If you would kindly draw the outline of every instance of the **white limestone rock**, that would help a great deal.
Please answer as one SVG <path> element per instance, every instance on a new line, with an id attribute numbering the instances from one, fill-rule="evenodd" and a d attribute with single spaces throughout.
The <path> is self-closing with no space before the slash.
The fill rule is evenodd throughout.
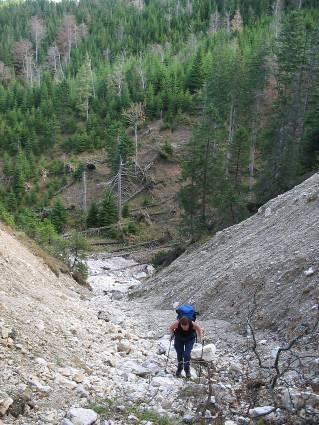
<path id="1" fill-rule="evenodd" d="M 270 207 L 267 207 L 265 211 L 264 215 L 266 218 L 272 215 L 272 211 Z"/>
<path id="2" fill-rule="evenodd" d="M 121 369 L 133 373 L 138 376 L 142 377 L 147 376 L 150 374 L 150 370 L 137 363 L 133 360 L 128 360 L 121 365 Z"/>
<path id="3" fill-rule="evenodd" d="M 38 357 L 34 360 L 40 365 L 43 366 L 47 366 L 48 364 L 48 363 L 45 359 Z"/>
<path id="4" fill-rule="evenodd" d="M 306 270 L 304 271 L 304 275 L 308 277 L 309 276 L 313 275 L 315 272 L 315 268 L 312 266 L 311 266 Z"/>
<path id="5" fill-rule="evenodd" d="M 168 376 L 164 377 L 157 376 L 152 379 L 151 384 L 155 387 L 167 387 L 176 386 L 176 378 L 175 380 L 172 376 Z"/>
<path id="6" fill-rule="evenodd" d="M 50 386 L 46 385 L 43 385 L 36 376 L 32 375 L 33 376 L 30 376 L 28 381 L 30 385 L 36 389 L 37 391 L 47 395 L 52 390 Z"/>
<path id="7" fill-rule="evenodd" d="M 117 351 L 119 352 L 123 352 L 127 354 L 129 354 L 132 350 L 132 346 L 128 343 L 124 341 L 121 341 L 117 343 Z"/>
<path id="8" fill-rule="evenodd" d="M 74 407 L 69 410 L 68 415 L 68 416 L 71 421 L 73 425 L 90 425 L 94 424 L 97 420 L 98 417 L 96 412 L 90 409 L 80 408 Z"/>
<path id="9" fill-rule="evenodd" d="M 211 361 L 215 359 L 216 347 L 215 345 L 211 343 L 203 347 L 202 346 L 201 344 L 195 344 L 191 354 L 191 358 L 195 360 L 203 359 L 203 360 L 207 361 Z"/>
<path id="10" fill-rule="evenodd" d="M 253 418 L 255 418 L 261 416 L 267 415 L 274 411 L 276 409 L 272 406 L 263 406 L 259 407 L 256 407 L 252 409 L 249 410 L 249 415 Z"/>
<path id="11" fill-rule="evenodd" d="M 4 339 L 8 339 L 10 331 L 9 330 L 9 329 L 3 326 L 1 328 L 1 337 Z"/>

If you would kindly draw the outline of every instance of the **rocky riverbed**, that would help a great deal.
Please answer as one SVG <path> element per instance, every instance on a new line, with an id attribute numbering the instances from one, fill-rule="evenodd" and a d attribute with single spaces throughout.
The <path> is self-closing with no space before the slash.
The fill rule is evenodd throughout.
<path id="1" fill-rule="evenodd" d="M 100 254 L 89 260 L 91 291 L 80 287 L 67 276 L 61 275 L 57 278 L 39 259 L 31 254 L 11 236 L 0 231 L 0 264 L 2 280 L 0 295 L 0 424 L 37 425 L 43 424 L 70 425 L 99 425 L 204 423 L 238 424 L 253 423 L 258 416 L 271 412 L 266 420 L 284 424 L 286 411 L 293 412 L 295 406 L 305 404 L 299 423 L 303 423 L 308 411 L 315 410 L 318 399 L 313 386 L 299 387 L 295 376 L 286 377 L 292 382 L 292 390 L 288 394 L 283 385 L 276 393 L 276 406 L 263 387 L 264 376 L 260 373 L 256 356 L 247 349 L 251 342 L 251 336 L 238 331 L 235 327 L 224 321 L 218 320 L 202 321 L 207 337 L 204 350 L 199 345 L 193 352 L 195 358 L 192 364 L 192 380 L 175 378 L 175 353 L 172 347 L 168 358 L 169 344 L 168 325 L 176 317 L 173 307 L 169 309 L 154 308 L 158 300 L 153 304 L 130 299 L 130 292 L 155 271 L 150 265 L 137 263 L 133 258 L 105 258 Z M 276 334 L 256 332 L 255 337 L 259 353 L 265 361 L 272 362 L 272 353 L 280 343 Z M 202 357 L 209 362 L 203 364 L 198 361 Z"/>
<path id="2" fill-rule="evenodd" d="M 44 297 L 49 301 L 52 294 L 37 292 L 35 302 L 33 293 L 29 291 L 29 306 L 33 305 L 33 316 L 24 323 L 27 327 L 23 329 L 17 318 L 2 317 L 0 322 L 1 334 L 1 377 L 0 412 L 2 424 L 48 424 L 71 425 L 143 423 L 147 424 L 166 423 L 193 422 L 200 412 L 208 419 L 217 414 L 210 402 L 205 406 L 207 399 L 207 385 L 204 378 L 198 379 L 199 366 L 192 368 L 193 380 L 175 379 L 175 353 L 172 347 L 168 359 L 169 341 L 167 326 L 175 317 L 175 310 L 151 311 L 149 306 L 128 299 L 128 291 L 154 272 L 151 266 L 119 257 L 103 260 L 103 254 L 89 260 L 91 294 L 77 287 L 69 288 L 66 296 L 63 286 L 53 294 L 65 303 L 64 312 L 54 308 L 56 300 L 52 298 L 50 303 L 43 304 Z M 214 397 L 214 403 L 232 403 L 237 406 L 238 402 L 235 391 L 240 385 L 241 367 L 235 355 L 215 352 L 215 346 L 209 343 L 202 354 L 216 360 L 216 367 L 222 379 L 212 381 L 219 395 Z M 236 377 L 237 385 L 230 384 L 228 375 Z M 202 350 L 200 345 L 197 349 L 197 357 L 201 357 Z M 3 309 L 7 305 L 3 291 Z"/>

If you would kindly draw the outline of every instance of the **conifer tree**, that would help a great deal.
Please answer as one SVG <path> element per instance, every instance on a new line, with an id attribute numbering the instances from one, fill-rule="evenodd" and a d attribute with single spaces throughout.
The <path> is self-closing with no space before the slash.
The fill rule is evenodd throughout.
<path id="1" fill-rule="evenodd" d="M 87 227 L 92 227 L 92 228 L 100 226 L 99 225 L 99 210 L 97 204 L 93 202 L 90 207 L 88 213 L 87 217 L 86 222 Z"/>
<path id="2" fill-rule="evenodd" d="M 200 49 L 199 48 L 195 56 L 188 77 L 187 75 L 186 86 L 192 94 L 199 90 L 202 87 L 204 80 L 203 68 L 202 53 Z"/>
<path id="3" fill-rule="evenodd" d="M 265 146 L 264 155 L 266 159 L 264 170 L 259 185 L 261 199 L 266 200 L 290 188 L 296 183 L 301 171 L 305 146 L 305 125 L 306 117 L 309 107 L 309 99 L 314 89 L 313 80 L 315 73 L 312 63 L 313 49 L 310 44 L 312 27 L 306 25 L 300 12 L 294 11 L 288 15 L 283 24 L 282 30 L 278 38 L 277 59 L 278 60 L 277 87 L 278 96 L 273 108 L 271 123 L 267 136 L 268 142 Z"/>
<path id="4" fill-rule="evenodd" d="M 104 199 L 101 205 L 99 216 L 99 221 L 101 226 L 109 226 L 112 224 L 116 223 L 118 214 L 117 212 L 117 208 L 116 203 L 113 196 L 111 192 L 107 192 L 104 197 Z"/>
<path id="5" fill-rule="evenodd" d="M 50 213 L 50 217 L 49 217 L 55 228 L 60 234 L 62 232 L 67 219 L 66 210 L 61 201 L 58 199 L 54 204 L 52 209 Z"/>

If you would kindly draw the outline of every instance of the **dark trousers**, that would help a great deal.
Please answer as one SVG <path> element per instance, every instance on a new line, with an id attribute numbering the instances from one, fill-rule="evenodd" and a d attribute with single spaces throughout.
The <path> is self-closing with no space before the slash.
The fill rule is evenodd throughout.
<path id="1" fill-rule="evenodd" d="M 195 341 L 195 337 L 192 337 L 188 339 L 182 338 L 180 336 L 176 335 L 175 334 L 174 347 L 177 353 L 178 369 L 181 370 L 184 368 L 185 372 L 189 372 L 190 368 L 190 362 L 191 352 Z"/>

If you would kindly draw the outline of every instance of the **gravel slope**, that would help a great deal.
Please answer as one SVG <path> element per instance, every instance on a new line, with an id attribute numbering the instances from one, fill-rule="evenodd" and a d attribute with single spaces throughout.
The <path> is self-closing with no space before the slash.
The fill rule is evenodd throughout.
<path id="1" fill-rule="evenodd" d="M 245 323 L 248 309 L 255 295 L 258 307 L 257 322 L 261 329 L 279 330 L 287 327 L 294 321 L 311 319 L 314 310 L 313 306 L 318 302 L 319 262 L 319 172 L 290 191 L 270 201 L 261 208 L 257 214 L 243 222 L 217 233 L 209 242 L 199 248 L 184 254 L 175 261 L 170 266 L 147 281 L 132 296 L 153 303 L 155 307 L 170 308 L 174 301 L 193 303 L 202 314 L 201 319 L 222 319 L 237 325 Z"/>

